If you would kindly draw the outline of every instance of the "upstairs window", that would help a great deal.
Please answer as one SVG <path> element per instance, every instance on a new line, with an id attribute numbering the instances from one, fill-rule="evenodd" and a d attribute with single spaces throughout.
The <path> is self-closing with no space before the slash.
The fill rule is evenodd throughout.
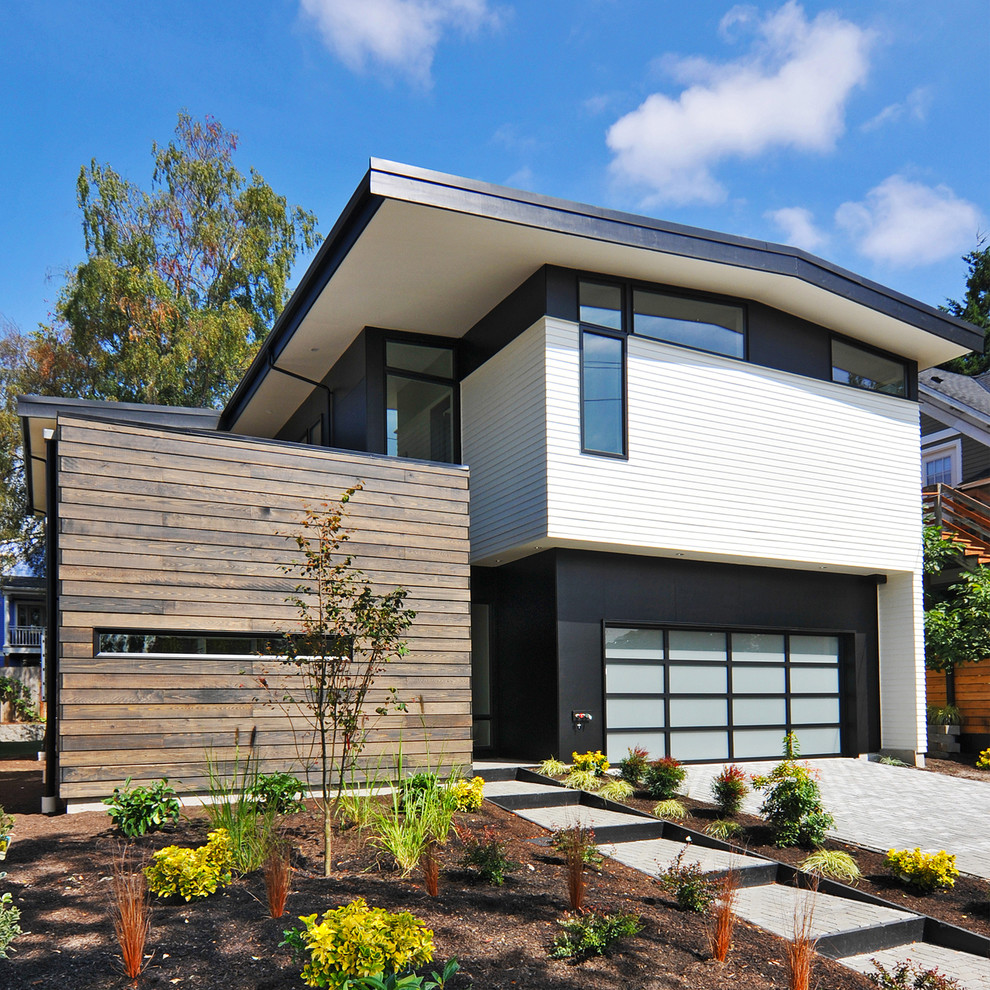
<path id="1" fill-rule="evenodd" d="M 455 448 L 455 393 L 453 352 L 451 348 L 389 340 L 386 344 L 386 451 L 387 455 L 450 463 L 455 463 L 459 455 Z"/>
<path id="2" fill-rule="evenodd" d="M 743 307 L 646 290 L 634 289 L 633 294 L 633 333 L 651 338 L 738 358 L 745 357 L 745 337 L 744 314 Z"/>
<path id="3" fill-rule="evenodd" d="M 903 397 L 907 396 L 907 368 L 905 363 L 838 339 L 833 339 L 831 344 L 832 352 L 832 380 L 853 387 Z"/>
<path id="4" fill-rule="evenodd" d="M 622 298 L 623 294 L 622 287 L 618 285 L 586 281 L 580 281 L 579 286 L 579 318 L 581 322 L 620 331 L 624 329 Z"/>
<path id="5" fill-rule="evenodd" d="M 623 337 L 584 330 L 581 335 L 581 409 L 582 451 L 590 453 L 625 457 L 625 342 Z"/>

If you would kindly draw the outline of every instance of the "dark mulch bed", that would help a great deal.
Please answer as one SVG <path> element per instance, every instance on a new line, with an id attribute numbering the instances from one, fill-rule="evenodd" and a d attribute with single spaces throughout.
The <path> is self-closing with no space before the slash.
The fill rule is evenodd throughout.
<path id="1" fill-rule="evenodd" d="M 705 919 L 679 911 L 647 877 L 607 860 L 601 873 L 589 875 L 591 905 L 641 913 L 646 927 L 640 936 L 625 943 L 612 958 L 595 959 L 576 965 L 546 957 L 567 907 L 564 864 L 545 848 L 528 841 L 544 832 L 486 803 L 481 812 L 462 816 L 462 824 L 471 830 L 494 823 L 510 841 L 509 854 L 523 866 L 501 889 L 490 887 L 457 866 L 457 848 L 447 848 L 440 898 L 429 899 L 416 876 L 402 880 L 386 861 L 381 863 L 353 831 L 339 834 L 334 850 L 334 876 L 323 880 L 318 841 L 320 822 L 312 811 L 287 819 L 287 828 L 297 859 L 287 919 L 268 918 L 260 875 L 246 876 L 204 902 L 155 903 L 149 949 L 155 955 L 138 985 L 165 988 L 300 988 L 299 968 L 278 945 L 284 928 L 300 914 L 321 912 L 362 895 L 371 905 L 411 911 L 434 930 L 437 960 L 457 956 L 463 967 L 450 990 L 524 987 L 533 990 L 624 990 L 669 988 L 762 990 L 787 987 L 784 941 L 740 921 L 728 962 L 720 966 L 709 957 Z M 0 984 L 7 990 L 37 987 L 82 990 L 122 988 L 131 984 L 120 974 L 107 909 L 107 876 L 115 835 L 102 811 L 61 817 L 19 816 L 2 889 L 13 890 L 25 930 L 10 961 L 0 961 Z M 863 990 L 872 985 L 864 977 L 821 957 L 816 963 L 816 984 L 836 990 Z M 169 843 L 197 844 L 205 840 L 208 825 L 196 815 L 171 834 L 150 836 L 136 842 L 144 854 Z"/>
<path id="2" fill-rule="evenodd" d="M 864 877 L 855 884 L 858 889 L 882 898 L 897 907 L 927 915 L 980 934 L 990 936 L 990 883 L 965 875 L 958 877 L 953 888 L 935 893 L 921 894 L 909 890 L 886 870 L 883 864 L 884 855 L 855 845 L 827 839 L 824 848 L 845 851 L 854 856 Z M 735 819 L 743 828 L 743 832 L 730 841 L 740 849 L 796 866 L 808 855 L 808 851 L 800 848 L 779 848 L 773 845 L 770 830 L 759 817 L 739 813 Z M 678 824 L 703 832 L 709 823 L 720 816 L 713 805 L 685 798 L 679 798 L 691 815 Z M 650 813 L 656 802 L 640 796 L 629 799 L 623 803 Z"/>
<path id="3" fill-rule="evenodd" d="M 939 759 L 931 757 L 926 757 L 924 771 L 986 782 L 990 782 L 990 771 L 976 767 L 977 754 L 959 754 L 951 759 Z"/>

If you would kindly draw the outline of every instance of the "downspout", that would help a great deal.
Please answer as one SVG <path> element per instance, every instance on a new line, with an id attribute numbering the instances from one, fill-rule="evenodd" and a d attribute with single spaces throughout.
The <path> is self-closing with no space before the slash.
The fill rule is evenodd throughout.
<path id="1" fill-rule="evenodd" d="M 45 761 L 44 785 L 41 810 L 43 814 L 54 814 L 59 810 L 57 740 L 60 699 L 58 688 L 58 598 L 57 551 L 58 529 L 57 482 L 57 440 L 53 438 L 46 440 L 46 468 L 45 479 L 47 500 L 46 525 L 46 604 L 47 610 L 44 659 L 46 704 Z"/>
<path id="2" fill-rule="evenodd" d="M 322 382 L 315 381 L 293 372 L 277 367 L 275 363 L 276 358 L 269 351 L 268 356 L 268 363 L 269 369 L 301 381 L 314 387 L 322 389 L 326 394 L 326 404 L 327 426 L 324 446 L 332 446 L 333 430 L 333 391 Z"/>

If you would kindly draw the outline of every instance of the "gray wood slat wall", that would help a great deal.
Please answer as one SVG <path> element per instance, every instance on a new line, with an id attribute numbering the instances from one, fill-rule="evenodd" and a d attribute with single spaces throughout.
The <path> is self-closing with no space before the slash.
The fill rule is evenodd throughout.
<path id="1" fill-rule="evenodd" d="M 386 668 L 368 710 L 373 710 L 391 686 L 409 703 L 409 714 L 394 713 L 377 720 L 364 759 L 368 766 L 390 771 L 399 744 L 407 762 L 437 761 L 466 767 L 471 761 L 471 734 L 468 476 L 466 469 L 216 434 L 191 434 L 61 416 L 58 423 L 59 779 L 61 797 L 71 802 L 106 796 L 129 776 L 136 783 L 168 777 L 181 793 L 205 790 L 207 753 L 228 770 L 236 755 L 256 754 L 263 772 L 284 769 L 299 773 L 308 754 L 297 738 L 306 735 L 304 721 L 267 703 L 258 678 L 278 676 L 272 659 L 175 658 L 94 655 L 97 630 L 172 631 L 267 634 L 294 626 L 298 613 L 284 601 L 299 582 L 280 569 L 299 555 L 291 538 L 305 506 L 332 500 L 359 480 L 365 485 L 348 506 L 349 549 L 378 591 L 404 586 L 417 616 L 408 636 L 409 654 Z"/>

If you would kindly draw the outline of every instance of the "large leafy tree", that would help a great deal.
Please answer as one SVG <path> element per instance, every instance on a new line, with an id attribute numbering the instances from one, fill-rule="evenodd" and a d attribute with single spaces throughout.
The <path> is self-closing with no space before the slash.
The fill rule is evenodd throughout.
<path id="1" fill-rule="evenodd" d="M 291 268 L 299 253 L 314 249 L 319 241 L 316 216 L 278 196 L 253 168 L 247 178 L 233 163 L 238 138 L 211 117 L 200 121 L 180 112 L 173 140 L 167 146 L 151 145 L 154 162 L 151 185 L 147 192 L 97 160 L 81 168 L 77 186 L 86 258 L 67 274 L 52 320 L 29 335 L 7 326 L 0 334 L 0 565 L 38 555 L 38 526 L 26 518 L 14 397 L 19 393 L 192 406 L 221 406 L 229 396 L 286 302 Z"/>
<path id="2" fill-rule="evenodd" d="M 978 375 L 990 369 L 990 243 L 982 237 L 976 249 L 964 256 L 963 260 L 967 262 L 969 272 L 966 284 L 966 293 L 962 300 L 948 300 L 944 310 L 983 329 L 985 333 L 984 354 L 973 352 L 943 365 L 946 370 L 968 375 Z"/>

